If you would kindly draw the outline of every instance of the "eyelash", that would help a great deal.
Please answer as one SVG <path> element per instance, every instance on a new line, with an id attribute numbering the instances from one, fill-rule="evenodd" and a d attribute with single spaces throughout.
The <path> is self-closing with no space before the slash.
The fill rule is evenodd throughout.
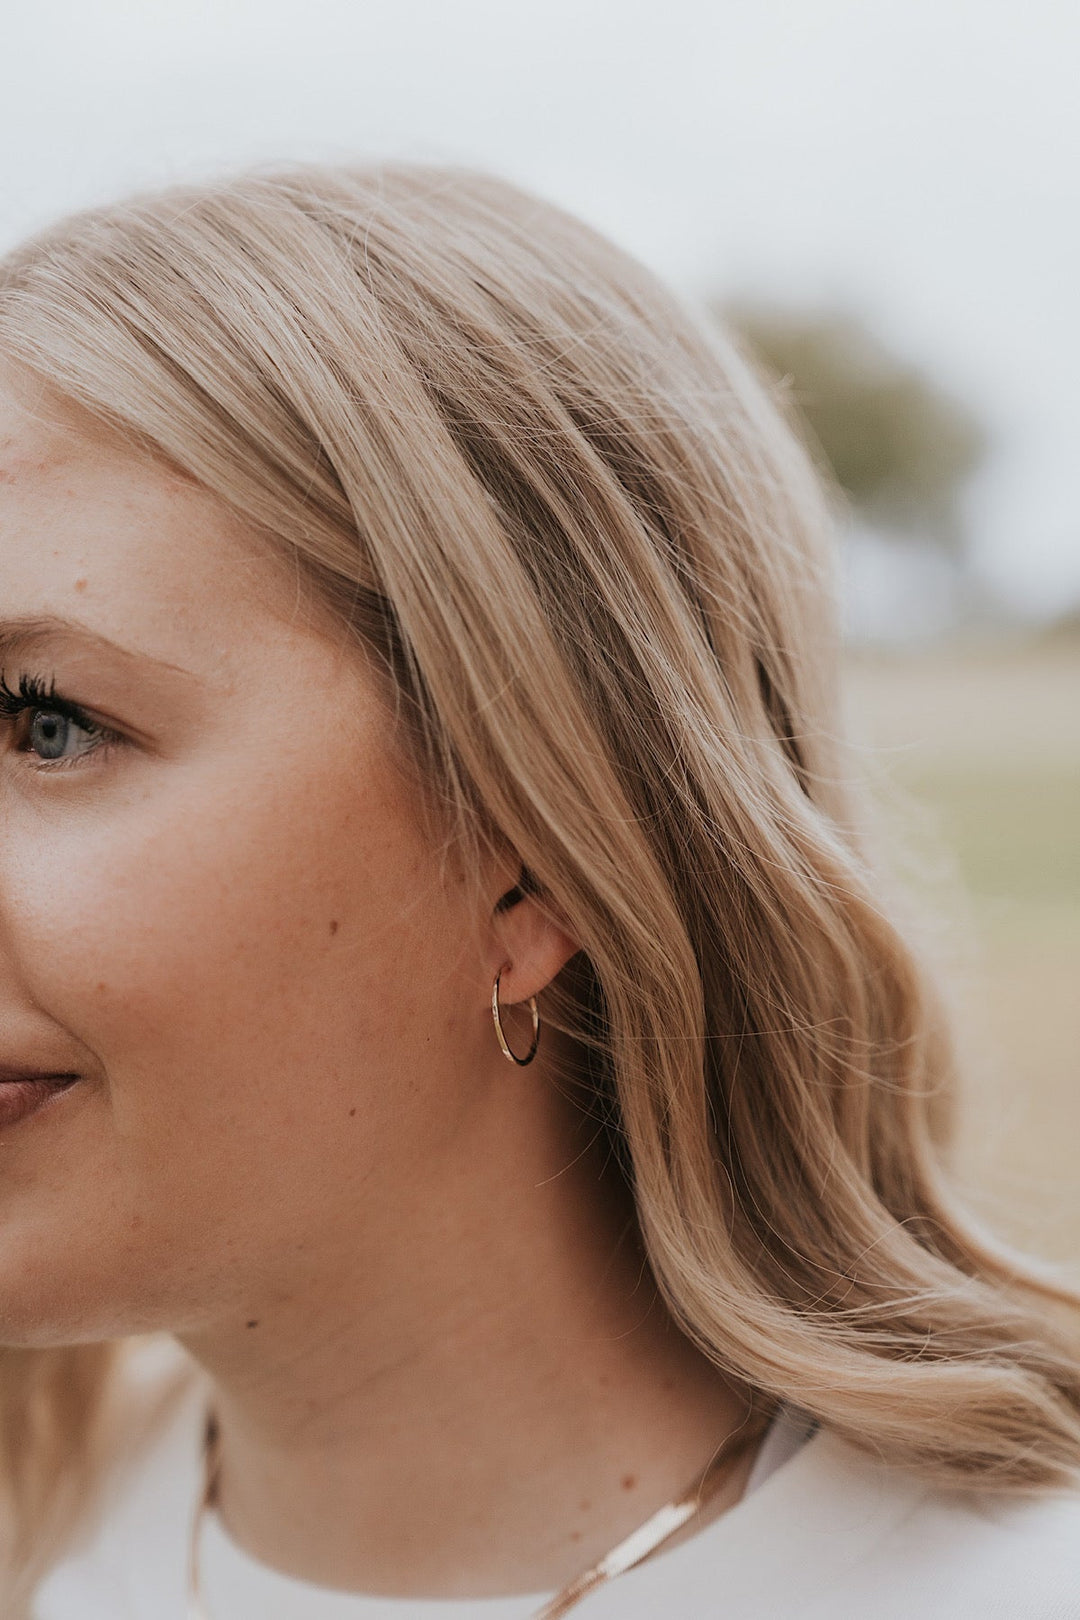
<path id="1" fill-rule="evenodd" d="M 41 711 L 58 714 L 72 722 L 94 740 L 82 755 L 52 760 L 38 758 L 35 769 L 54 770 L 76 766 L 91 753 L 97 753 L 123 740 L 118 734 L 97 723 L 81 708 L 56 693 L 54 677 L 47 683 L 36 675 L 21 673 L 14 689 L 8 684 L 5 671 L 0 671 L 0 717 L 13 721 L 26 712 Z M 28 753 L 29 749 L 19 750 Z"/>

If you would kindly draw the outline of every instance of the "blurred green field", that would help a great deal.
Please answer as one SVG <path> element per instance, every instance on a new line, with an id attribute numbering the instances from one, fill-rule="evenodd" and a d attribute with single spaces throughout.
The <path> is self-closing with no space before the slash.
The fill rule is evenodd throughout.
<path id="1" fill-rule="evenodd" d="M 937 823 L 948 846 L 955 853 L 960 874 L 972 894 L 985 900 L 1080 908 L 1080 767 L 1010 769 L 1007 759 L 996 769 L 976 765 L 966 771 L 962 766 L 908 769 L 902 779 L 918 800 L 936 813 Z"/>
<path id="2" fill-rule="evenodd" d="M 893 822 L 923 852 L 940 849 L 933 900 L 955 937 L 947 989 L 958 1005 L 967 1076 L 958 1164 L 969 1200 L 1001 1234 L 1036 1252 L 1071 1263 L 1080 1275 L 1080 642 L 1064 642 L 851 657 L 846 674 L 850 721 Z"/>

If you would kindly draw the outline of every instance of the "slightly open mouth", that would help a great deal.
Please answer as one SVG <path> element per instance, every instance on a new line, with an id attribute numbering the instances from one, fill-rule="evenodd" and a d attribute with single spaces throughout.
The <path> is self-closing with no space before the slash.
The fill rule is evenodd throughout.
<path id="1" fill-rule="evenodd" d="M 77 1083 L 82 1076 L 68 1073 L 32 1076 L 17 1076 L 9 1074 L 0 1076 L 0 1128 L 13 1125 L 45 1106 Z"/>
<path id="2" fill-rule="evenodd" d="M 27 1085 L 42 1086 L 58 1089 L 64 1089 L 82 1077 L 76 1073 L 66 1074 L 16 1075 L 0 1075 L 0 1087 L 10 1087 Z"/>

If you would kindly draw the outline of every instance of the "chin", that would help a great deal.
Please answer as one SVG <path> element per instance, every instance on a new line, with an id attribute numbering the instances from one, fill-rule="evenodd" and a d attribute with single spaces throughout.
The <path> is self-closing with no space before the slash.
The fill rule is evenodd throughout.
<path id="1" fill-rule="evenodd" d="M 103 1235 L 89 1249 L 74 1246 L 70 1239 L 51 1242 L 39 1221 L 32 1236 L 21 1241 L 10 1220 L 0 1215 L 0 1346 L 17 1349 L 44 1349 L 114 1340 L 169 1328 L 167 1302 L 154 1297 L 150 1287 L 140 1287 L 138 1274 L 130 1265 L 103 1272 L 101 1260 L 109 1242 Z"/>

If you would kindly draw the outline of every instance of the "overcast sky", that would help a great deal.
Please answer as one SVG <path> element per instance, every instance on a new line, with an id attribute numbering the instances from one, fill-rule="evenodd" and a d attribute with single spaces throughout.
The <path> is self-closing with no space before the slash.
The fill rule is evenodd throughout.
<path id="1" fill-rule="evenodd" d="M 369 154 L 472 161 L 524 182 L 588 216 L 693 295 L 707 290 L 811 305 L 841 302 L 861 313 L 893 347 L 969 398 L 996 436 L 997 450 L 970 496 L 980 555 L 989 574 L 1018 601 L 1039 610 L 1080 598 L 1080 4 L 1071 0 L 522 0 L 0 0 L 0 248 L 61 211 L 142 185 L 256 158 Z"/>

